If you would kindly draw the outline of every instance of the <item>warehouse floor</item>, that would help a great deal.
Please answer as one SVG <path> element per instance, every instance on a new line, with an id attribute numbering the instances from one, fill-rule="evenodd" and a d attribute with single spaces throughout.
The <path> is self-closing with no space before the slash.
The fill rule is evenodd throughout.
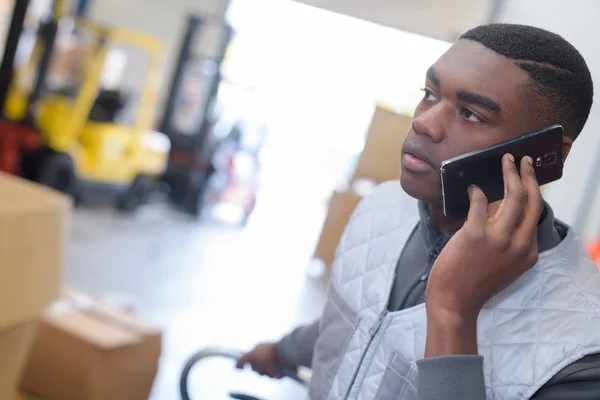
<path id="1" fill-rule="evenodd" d="M 259 197 L 258 205 L 246 229 L 208 223 L 200 224 L 159 204 L 149 205 L 132 217 L 123 216 L 107 207 L 88 207 L 76 209 L 72 220 L 70 256 L 67 273 L 67 284 L 119 305 L 134 307 L 137 313 L 164 328 L 163 351 L 159 373 L 151 399 L 156 400 L 177 399 L 179 374 L 185 361 L 194 351 L 207 346 L 221 346 L 244 350 L 263 340 L 276 339 L 296 324 L 312 320 L 321 310 L 326 286 L 323 280 L 309 278 L 306 272 L 325 212 L 324 204 L 297 196 L 291 196 L 289 191 L 277 190 Z M 195 398 L 225 399 L 229 389 L 245 390 L 265 399 L 303 399 L 306 391 L 290 380 L 275 382 L 247 372 L 236 372 L 231 361 L 217 359 L 205 362 L 192 372 L 190 390 Z"/>

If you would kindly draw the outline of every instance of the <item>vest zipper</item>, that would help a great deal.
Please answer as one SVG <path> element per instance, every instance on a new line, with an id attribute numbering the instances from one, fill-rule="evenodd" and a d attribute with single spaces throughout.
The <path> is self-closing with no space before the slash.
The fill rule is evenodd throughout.
<path id="1" fill-rule="evenodd" d="M 379 316 L 375 324 L 369 329 L 369 333 L 371 337 L 371 341 L 379 330 L 388 312 L 389 311 L 383 311 Z"/>
<path id="2" fill-rule="evenodd" d="M 386 310 L 380 314 L 377 320 L 373 326 L 369 330 L 370 339 L 365 349 L 355 370 L 345 395 L 344 400 L 348 399 L 362 365 L 367 354 L 375 337 L 382 325 L 385 318 L 389 311 Z"/>

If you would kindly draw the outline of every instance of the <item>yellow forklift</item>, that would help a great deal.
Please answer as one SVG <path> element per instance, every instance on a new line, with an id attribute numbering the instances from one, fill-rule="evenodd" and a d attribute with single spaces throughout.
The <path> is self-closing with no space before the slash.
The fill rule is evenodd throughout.
<path id="1" fill-rule="evenodd" d="M 145 202 L 155 183 L 166 167 L 171 142 L 165 135 L 152 129 L 152 121 L 157 98 L 159 71 L 163 50 L 159 41 L 142 33 L 127 29 L 108 27 L 85 19 L 67 16 L 65 2 L 55 0 L 53 16 L 44 25 L 26 66 L 12 71 L 5 99 L 0 99 L 4 118 L 0 124 L 0 141 L 5 143 L 0 148 L 0 169 L 20 175 L 78 198 L 94 188 L 109 188 L 119 193 L 117 204 L 120 209 L 130 211 Z M 135 59 L 145 64 L 145 71 L 131 70 L 126 80 L 127 58 L 130 52 L 134 53 Z M 142 78 L 140 93 L 128 93 L 122 87 L 133 78 Z M 31 130 L 39 136 L 39 141 L 22 139 L 32 136 Z M 0 86 L 7 77 L 0 75 Z"/>

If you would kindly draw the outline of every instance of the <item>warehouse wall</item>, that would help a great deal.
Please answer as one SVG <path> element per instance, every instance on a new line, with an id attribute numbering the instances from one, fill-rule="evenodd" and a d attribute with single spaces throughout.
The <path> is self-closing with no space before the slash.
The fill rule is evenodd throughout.
<path id="1" fill-rule="evenodd" d="M 547 199 L 554 208 L 558 217 L 569 223 L 575 223 L 577 229 L 587 237 L 600 233 L 600 198 L 597 187 L 593 190 L 594 198 L 584 198 L 585 191 L 588 187 L 597 185 L 600 171 L 600 160 L 600 96 L 596 96 L 596 101 L 587 124 L 581 136 L 577 139 L 565 167 L 565 174 L 561 181 L 547 187 L 545 194 Z M 600 91 L 600 52 L 596 40 L 600 33 L 599 17 L 600 11 L 597 0 L 572 0 L 568 2 L 561 0 L 507 0 L 499 14 L 498 21 L 530 24 L 556 32 L 572 43 L 585 57 L 596 84 L 596 94 Z M 577 220 L 579 210 L 585 210 L 588 206 L 591 210 L 589 217 Z M 595 200 L 595 204 L 588 203 Z"/>
<path id="2" fill-rule="evenodd" d="M 496 0 L 405 0 L 342 0 L 294 0 L 307 4 L 354 17 L 401 29 L 406 31 L 428 36 L 441 40 L 453 41 L 463 32 L 471 27 L 486 22 L 495 5 Z"/>

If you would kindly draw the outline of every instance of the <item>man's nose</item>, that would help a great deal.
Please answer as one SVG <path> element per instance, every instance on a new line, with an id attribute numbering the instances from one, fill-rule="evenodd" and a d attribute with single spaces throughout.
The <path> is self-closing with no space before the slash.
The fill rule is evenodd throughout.
<path id="1" fill-rule="evenodd" d="M 433 142 L 438 143 L 442 141 L 445 135 L 444 118 L 444 110 L 441 104 L 436 104 L 413 119 L 412 124 L 413 129 L 416 134 L 429 137 Z"/>

